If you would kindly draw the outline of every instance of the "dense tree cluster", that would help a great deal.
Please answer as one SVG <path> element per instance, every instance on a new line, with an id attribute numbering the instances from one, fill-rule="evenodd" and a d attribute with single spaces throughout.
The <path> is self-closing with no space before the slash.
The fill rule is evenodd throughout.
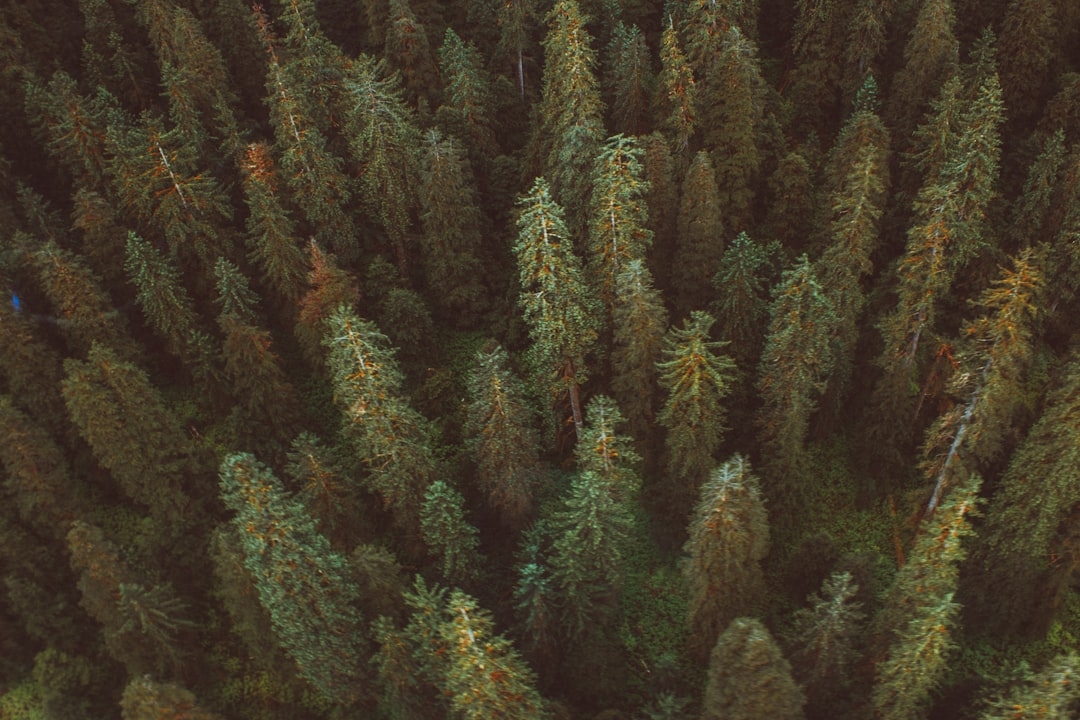
<path id="1" fill-rule="evenodd" d="M 1071 718 L 1080 713 L 1080 81 L 1080 5 L 1072 0 L 325 0 L 81 0 L 10 0 L 0 13 L 0 575 L 0 720 L 231 720 L 664 718 L 881 720 Z"/>

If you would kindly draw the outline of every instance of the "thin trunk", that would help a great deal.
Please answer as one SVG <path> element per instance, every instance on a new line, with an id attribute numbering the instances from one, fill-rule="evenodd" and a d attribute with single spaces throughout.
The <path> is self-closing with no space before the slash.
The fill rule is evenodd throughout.
<path id="1" fill-rule="evenodd" d="M 578 384 L 576 380 L 576 374 L 573 362 L 570 358 L 567 358 L 564 370 L 564 376 L 569 385 L 568 389 L 575 428 L 575 439 L 579 439 L 583 431 L 583 418 Z"/>

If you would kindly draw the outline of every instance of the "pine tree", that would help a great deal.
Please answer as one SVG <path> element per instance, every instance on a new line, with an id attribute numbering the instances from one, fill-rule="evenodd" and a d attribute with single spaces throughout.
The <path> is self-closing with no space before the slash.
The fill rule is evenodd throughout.
<path id="1" fill-rule="evenodd" d="M 585 358 L 596 342 L 599 325 L 595 300 L 583 277 L 580 260 L 574 253 L 564 220 L 562 208 L 552 199 L 547 183 L 538 177 L 530 192 L 519 201 L 518 240 L 514 247 L 522 290 L 519 300 L 533 343 L 532 350 L 541 382 L 549 386 L 558 394 L 569 393 L 574 423 L 579 436 L 583 422 L 577 388 L 587 379 Z"/>
<path id="2" fill-rule="evenodd" d="M 850 26 L 848 3 L 829 2 L 825 0 L 796 0 L 795 7 L 796 16 L 791 40 L 794 64 L 788 95 L 793 103 L 797 126 L 807 130 L 813 129 L 819 132 L 828 128 L 826 122 L 837 115 L 844 48 L 847 38 L 845 32 Z"/>
<path id="3" fill-rule="evenodd" d="M 703 486 L 688 529 L 689 537 L 684 548 L 687 556 L 682 569 L 689 591 L 689 616 L 691 653 L 702 660 L 714 645 L 721 632 L 735 618 L 752 610 L 764 596 L 764 578 L 760 565 L 768 550 L 769 540 L 768 520 L 757 478 L 752 472 L 749 461 L 741 455 L 736 455 L 712 472 Z"/>
<path id="4" fill-rule="evenodd" d="M 859 589 L 848 571 L 835 571 L 823 583 L 821 591 L 810 596 L 810 607 L 796 610 L 791 637 L 795 650 L 791 657 L 795 662 L 796 676 L 805 682 L 811 690 L 819 688 L 823 683 L 843 680 L 855 655 L 855 646 L 861 634 L 864 614 L 861 610 L 861 603 L 853 600 Z"/>
<path id="5" fill-rule="evenodd" d="M 413 105 L 419 100 L 430 103 L 434 98 L 438 82 L 434 53 L 429 41 L 427 29 L 413 11 L 408 0 L 388 0 L 389 12 L 384 49 L 384 56 L 389 63 L 400 75 L 406 98 Z"/>
<path id="6" fill-rule="evenodd" d="M 1030 676 L 1022 687 L 1018 687 L 1007 696 L 999 699 L 989 708 L 980 715 L 980 720 L 1032 720 L 1039 717 L 1048 720 L 1063 720 L 1075 716 L 1080 700 L 1080 657 L 1071 652 L 1059 655 L 1049 662 L 1040 673 Z"/>
<path id="7" fill-rule="evenodd" d="M 464 499 L 457 489 L 438 479 L 427 488 L 420 513 L 421 531 L 426 545 L 440 561 L 440 573 L 447 581 L 460 585 L 475 579 L 484 560 L 477 550 L 479 544 L 478 530 L 465 519 Z"/>
<path id="8" fill-rule="evenodd" d="M 541 667 L 547 667 L 555 657 L 560 633 L 559 626 L 558 593 L 552 583 L 551 573 L 544 550 L 547 523 L 541 520 L 523 534 L 521 549 L 518 554 L 517 579 L 513 590 L 515 611 L 519 624 L 524 648 L 533 662 Z"/>
<path id="9" fill-rule="evenodd" d="M 1059 51 L 1061 39 L 1061 28 L 1058 7 L 1054 2 L 1020 2 L 1014 0 L 1008 4 L 1001 22 L 1000 38 L 1003 96 L 1005 106 L 1009 108 L 1009 122 L 1029 121 L 1041 111 L 1040 105 L 1045 96 L 1054 58 Z"/>
<path id="10" fill-rule="evenodd" d="M 627 550 L 631 520 L 627 498 L 613 489 L 607 480 L 590 470 L 584 470 L 574 476 L 562 507 L 552 518 L 551 528 L 553 540 L 550 561 L 552 583 L 557 592 L 563 616 L 562 629 L 572 639 L 579 639 L 601 628 L 613 614 L 623 579 L 623 565 Z"/>
<path id="11" fill-rule="evenodd" d="M 878 621 L 879 628 L 892 640 L 886 659 L 879 663 L 872 700 L 876 711 L 883 720 L 914 720 L 919 717 L 932 691 L 940 682 L 945 671 L 947 655 L 955 644 L 951 636 L 956 625 L 960 606 L 953 600 L 961 562 L 965 554 L 960 540 L 971 533 L 969 516 L 977 509 L 977 492 L 982 478 L 973 473 L 961 486 L 955 488 L 938 511 L 924 521 L 907 562 L 897 573 Z"/>
<path id="12" fill-rule="evenodd" d="M 488 352 L 482 351 L 477 354 L 470 376 L 471 401 L 468 408 L 467 432 L 477 464 L 477 479 L 489 502 L 499 513 L 504 523 L 517 529 L 524 526 L 532 509 L 533 497 L 539 473 L 539 445 L 532 412 L 526 402 L 521 384 L 508 367 L 508 354 L 500 347 L 496 346 Z"/>
<path id="13" fill-rule="evenodd" d="M 481 54 L 474 44 L 463 41 L 451 28 L 447 28 L 443 43 L 439 50 L 439 61 L 444 89 L 443 107 L 447 111 L 441 117 L 448 118 L 448 128 L 465 142 L 469 158 L 475 169 L 487 168 L 492 159 L 499 154 L 499 146 L 496 137 L 492 109 L 492 93 L 491 82 L 484 70 Z"/>
<path id="14" fill-rule="evenodd" d="M 626 263 L 644 259 L 652 239 L 652 232 L 647 228 L 648 210 L 643 200 L 648 188 L 642 176 L 641 151 L 634 139 L 617 134 L 607 141 L 598 156 L 592 174 L 592 191 L 587 244 L 590 273 L 599 280 L 600 297 L 607 307 L 609 313 L 613 313 L 616 301 L 617 277 Z"/>
<path id="15" fill-rule="evenodd" d="M 691 311 L 705 308 L 711 295 L 710 282 L 717 271 L 724 252 L 724 227 L 716 175 L 710 155 L 704 149 L 695 155 L 683 182 L 679 208 L 675 253 L 673 259 L 671 285 L 676 290 L 675 305 L 683 317 Z"/>
<path id="16" fill-rule="evenodd" d="M 544 52 L 543 90 L 537 117 L 541 119 L 535 131 L 542 150 L 542 175 L 550 182 L 552 199 L 565 209 L 568 225 L 575 232 L 583 226 L 588 205 L 590 169 L 604 139 L 603 106 L 595 73 L 596 58 L 586 26 L 589 19 L 583 15 L 576 0 L 559 0 L 546 16 L 548 32 L 543 42 Z"/>
<path id="17" fill-rule="evenodd" d="M 108 347 L 94 343 L 85 362 L 69 358 L 64 364 L 66 376 L 62 383 L 63 396 L 72 420 L 102 466 L 108 469 L 126 495 L 135 502 L 149 509 L 153 517 L 176 533 L 180 521 L 186 514 L 190 502 L 183 488 L 186 479 L 197 467 L 191 443 L 166 405 L 161 395 L 141 369 L 123 360 Z"/>
<path id="18" fill-rule="evenodd" d="M 756 720 L 765 717 L 788 720 L 798 720 L 803 717 L 802 708 L 805 701 L 802 691 L 792 678 L 790 665 L 765 626 L 757 619 L 741 617 L 734 620 L 717 640 L 711 654 L 701 720 Z"/>
<path id="19" fill-rule="evenodd" d="M 639 440 L 644 440 L 649 434 L 656 413 L 657 363 L 660 359 L 668 316 L 659 291 L 654 287 L 652 277 L 643 261 L 638 259 L 626 262 L 615 278 L 615 302 L 613 314 L 613 346 L 611 354 L 612 390 L 620 406 L 624 408 L 631 433 Z"/>
<path id="20" fill-rule="evenodd" d="M 520 97 L 524 100 L 526 93 L 525 68 L 525 55 L 533 43 L 530 37 L 531 26 L 538 23 L 538 10 L 535 0 L 509 0 L 500 4 L 497 19 L 497 25 L 499 30 L 498 51 L 509 59 L 514 69 Z"/>
<path id="21" fill-rule="evenodd" d="M 388 340 L 371 322 L 361 320 L 346 307 L 341 307 L 329 318 L 324 343 L 329 350 L 328 364 L 331 370 L 336 399 L 343 412 L 343 433 L 367 469 L 366 483 L 382 498 L 384 507 L 392 511 L 400 527 L 418 538 L 421 530 L 421 510 L 424 496 L 435 477 L 437 466 L 430 444 L 430 430 L 424 418 L 408 405 L 402 394 L 402 375 Z"/>
<path id="22" fill-rule="evenodd" d="M 896 11 L 895 4 L 888 0 L 858 0 L 849 23 L 847 40 L 844 50 L 844 66 L 841 81 L 845 102 L 855 98 L 860 90 L 869 79 L 875 76 L 881 77 L 882 58 L 888 43 L 888 29 Z"/>
<path id="23" fill-rule="evenodd" d="M 307 289 L 301 299 L 295 333 L 308 360 L 317 365 L 321 365 L 323 354 L 322 343 L 325 333 L 326 320 L 341 306 L 353 307 L 359 302 L 359 293 L 355 278 L 340 267 L 335 256 L 324 251 L 313 239 L 308 246 L 308 262 Z"/>
<path id="24" fill-rule="evenodd" d="M 618 433 L 618 428 L 626 422 L 614 400 L 602 395 L 596 395 L 589 401 L 586 413 L 586 424 L 575 448 L 576 466 L 579 472 L 591 472 L 596 474 L 600 480 L 608 485 L 610 491 L 622 501 L 633 501 L 640 484 L 637 467 L 641 459 L 634 450 L 632 440 Z"/>
<path id="25" fill-rule="evenodd" d="M 1055 192 L 1058 188 L 1058 176 L 1067 160 L 1064 132 L 1060 128 L 1042 141 L 1039 155 L 1032 161 L 1021 193 L 1013 207 L 1010 230 L 1011 239 L 1020 249 L 1032 246 L 1047 233 L 1053 206 Z"/>
<path id="26" fill-rule="evenodd" d="M 106 649 L 115 659 L 124 664 L 130 674 L 174 672 L 179 662 L 182 644 L 177 634 L 192 624 L 184 619 L 185 605 L 167 586 L 157 585 L 149 587 L 141 582 L 141 578 L 121 557 L 118 550 L 97 527 L 76 520 L 67 535 L 72 569 L 81 574 L 78 584 L 82 597 L 81 606 L 102 626 Z"/>
<path id="27" fill-rule="evenodd" d="M 353 704 L 365 690 L 366 678 L 361 620 L 354 604 L 359 590 L 348 578 L 347 559 L 330 549 L 328 540 L 316 531 L 314 523 L 297 501 L 287 496 L 272 472 L 249 454 L 233 454 L 225 459 L 221 468 L 221 493 L 225 506 L 237 513 L 232 522 L 239 535 L 246 567 L 255 580 L 260 603 L 269 612 L 279 644 L 295 661 L 300 674 L 327 702 Z"/>
<path id="28" fill-rule="evenodd" d="M 443 288 L 436 295 L 443 317 L 459 325 L 467 326 L 475 322 L 484 307 L 483 267 L 479 259 L 482 253 L 482 215 L 477 204 L 472 174 L 460 146 L 451 138 L 444 138 L 433 128 L 426 135 L 424 164 L 420 194 L 424 233 L 422 243 L 422 264 L 429 288 Z"/>
<path id="29" fill-rule="evenodd" d="M 715 465 L 715 455 L 726 429 L 724 424 L 726 413 L 722 403 L 729 391 L 735 364 L 728 356 L 717 354 L 725 344 L 709 341 L 709 333 L 715 321 L 708 313 L 694 311 L 681 328 L 671 328 L 664 340 L 663 362 L 657 364 L 661 386 L 667 390 L 668 397 L 658 418 L 667 431 L 666 442 L 668 470 L 672 487 L 669 492 L 685 501 L 691 502 Z"/>
<path id="30" fill-rule="evenodd" d="M 335 448 L 326 446 L 318 436 L 308 432 L 302 432 L 292 440 L 285 471 L 297 489 L 296 498 L 302 502 L 305 508 L 318 522 L 320 532 L 333 540 L 336 529 L 356 511 L 351 485 L 343 468 L 344 462 Z"/>
<path id="31" fill-rule="evenodd" d="M 121 221 L 116 207 L 104 194 L 104 189 L 100 192 L 91 190 L 87 187 L 80 187 L 72 197 L 71 226 L 81 234 L 82 245 L 81 250 L 95 272 L 99 274 L 109 287 L 115 287 L 122 284 L 126 278 L 121 264 L 114 262 L 117 257 L 125 252 L 126 233 L 120 225 Z"/>
<path id="32" fill-rule="evenodd" d="M 288 213 L 269 146 L 264 143 L 253 143 L 248 146 L 242 163 L 244 200 L 248 209 L 246 224 L 250 260 L 260 267 L 264 281 L 287 306 L 294 304 L 303 292 L 306 270 L 304 253 L 297 241 L 295 226 Z"/>
<path id="33" fill-rule="evenodd" d="M 32 320 L 21 311 L 4 307 L 0 312 L 0 334 L 5 340 L 0 346 L 0 375 L 4 380 L 12 401 L 45 429 L 58 439 L 71 428 L 59 388 L 63 373 L 60 355 L 37 336 Z"/>
<path id="34" fill-rule="evenodd" d="M 200 707 L 194 694 L 182 686 L 174 683 L 159 683 L 146 676 L 130 680 L 125 688 L 120 702 L 123 720 L 160 720 L 167 717 L 171 720 L 220 720 L 219 716 Z"/>
<path id="35" fill-rule="evenodd" d="M 617 21 L 612 32 L 607 54 L 608 60 L 606 69 L 608 94 L 613 99 L 610 104 L 612 125 L 618 133 L 634 136 L 647 134 L 651 125 L 650 107 L 654 83 L 649 52 L 644 35 L 636 25 L 626 25 L 621 21 Z"/>
<path id="36" fill-rule="evenodd" d="M 660 127 L 675 153 L 685 152 L 696 129 L 697 117 L 696 101 L 697 91 L 693 72 L 680 45 L 678 32 L 670 21 L 663 33 L 660 54 L 662 70 L 659 79 L 656 103 Z"/>
<path id="37" fill-rule="evenodd" d="M 832 305 L 816 278 L 808 257 L 804 254 L 793 268 L 785 272 L 775 291 L 770 313 L 771 317 L 756 384 L 764 401 L 758 421 L 764 433 L 770 474 L 773 479 L 786 485 L 786 490 L 798 490 L 790 484 L 802 451 L 809 424 L 835 361 L 832 335 L 837 324 Z"/>
<path id="38" fill-rule="evenodd" d="M 775 243 L 766 246 L 758 245 L 743 231 L 731 242 L 720 261 L 720 267 L 712 281 L 717 297 L 712 306 L 714 316 L 718 318 L 718 333 L 721 340 L 728 343 L 741 366 L 747 368 L 756 365 L 763 344 L 765 321 L 768 314 L 768 305 L 763 272 L 772 264 L 776 249 Z"/>
<path id="39" fill-rule="evenodd" d="M 46 138 L 45 147 L 51 156 L 66 167 L 79 184 L 90 189 L 102 190 L 105 186 L 106 162 L 105 130 L 117 108 L 117 100 L 102 89 L 91 98 L 78 93 L 76 80 L 63 71 L 56 71 L 45 86 L 29 77 L 25 87 L 26 106 L 27 112 L 41 129 Z"/>

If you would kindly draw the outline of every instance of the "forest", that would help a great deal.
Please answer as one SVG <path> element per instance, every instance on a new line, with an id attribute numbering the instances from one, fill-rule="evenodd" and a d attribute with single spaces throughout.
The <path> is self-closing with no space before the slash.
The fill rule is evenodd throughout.
<path id="1" fill-rule="evenodd" d="M 8 0 L 0 4 L 0 667 L 0 720 L 945 720 L 1067 719 L 1080 713 L 1080 3 L 1069 0 L 311 0 Z"/>

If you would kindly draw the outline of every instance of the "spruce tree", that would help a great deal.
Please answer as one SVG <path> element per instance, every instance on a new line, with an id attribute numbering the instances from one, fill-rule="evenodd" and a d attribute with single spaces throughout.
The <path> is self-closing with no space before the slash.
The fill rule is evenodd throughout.
<path id="1" fill-rule="evenodd" d="M 855 655 L 855 647 L 863 630 L 862 623 L 865 614 L 861 611 L 861 603 L 853 600 L 859 589 L 849 571 L 835 571 L 825 580 L 819 592 L 809 596 L 810 606 L 796 611 L 791 636 L 794 651 L 791 658 L 795 661 L 796 676 L 807 683 L 809 690 L 819 689 L 824 683 L 843 681 Z"/>
<path id="2" fill-rule="evenodd" d="M 408 533 L 413 542 L 421 535 L 421 510 L 425 494 L 435 478 L 437 467 L 431 447 L 431 432 L 425 419 L 409 405 L 402 395 L 403 377 L 388 339 L 371 322 L 360 319 L 344 305 L 329 318 L 324 343 L 329 351 L 328 364 L 331 370 L 336 400 L 343 413 L 343 434 L 367 469 L 365 481 L 369 487 L 381 497 L 384 507 L 392 511 L 399 526 Z"/>
<path id="3" fill-rule="evenodd" d="M 622 501 L 633 502 L 640 483 L 636 466 L 641 459 L 633 449 L 632 441 L 618 432 L 620 426 L 626 421 L 613 399 L 598 394 L 590 400 L 586 412 L 586 424 L 575 448 L 576 465 L 579 472 L 591 472 L 596 474 L 602 482 L 606 483 L 613 494 Z"/>
<path id="4" fill-rule="evenodd" d="M 479 543 L 477 529 L 468 522 L 465 516 L 464 499 L 456 489 L 441 480 L 437 480 L 427 488 L 420 513 L 421 530 L 425 544 L 439 560 L 441 575 L 449 582 L 459 585 L 465 584 L 475 579 L 484 560 L 477 550 Z"/>
<path id="5" fill-rule="evenodd" d="M 330 549 L 328 540 L 316 530 L 314 522 L 297 501 L 289 497 L 273 473 L 249 454 L 232 454 L 224 460 L 220 473 L 222 499 L 227 507 L 237 513 L 232 520 L 241 541 L 245 566 L 254 578 L 260 602 L 269 614 L 279 643 L 295 662 L 302 677 L 327 701 L 348 705 L 360 699 L 366 686 L 365 657 L 361 619 L 354 605 L 358 591 L 348 577 L 347 559 Z"/>
<path id="6" fill-rule="evenodd" d="M 715 464 L 715 454 L 727 429 L 724 424 L 726 412 L 722 402 L 729 392 L 735 363 L 726 355 L 717 354 L 726 344 L 710 341 L 709 334 L 715 321 L 709 314 L 695 310 L 680 328 L 671 328 L 664 340 L 663 361 L 657 364 L 661 385 L 669 394 L 657 420 L 667 429 L 665 444 L 670 487 L 669 492 L 683 504 L 690 504 Z"/>
<path id="7" fill-rule="evenodd" d="M 85 96 L 78 93 L 76 80 L 63 71 L 56 71 L 45 85 L 33 78 L 28 78 L 25 86 L 26 110 L 46 137 L 45 148 L 51 156 L 64 165 L 79 182 L 89 189 L 102 190 L 106 183 L 106 163 L 105 130 L 112 114 L 117 111 L 117 100 L 102 89 L 94 96 Z"/>
<path id="8" fill-rule="evenodd" d="M 721 632 L 737 617 L 752 611 L 764 595 L 764 578 L 760 563 L 768 551 L 769 531 L 767 516 L 758 481 L 745 457 L 736 455 L 712 472 L 703 486 L 688 529 L 689 537 L 684 548 L 686 556 L 682 569 L 689 591 L 690 650 L 695 657 L 703 659 L 714 645 Z"/>
<path id="9" fill-rule="evenodd" d="M 659 290 L 654 286 L 652 277 L 643 260 L 635 259 L 625 263 L 615 278 L 615 302 L 612 321 L 613 329 L 613 346 L 611 354 L 612 380 L 612 391 L 620 406 L 624 408 L 631 433 L 639 440 L 644 440 L 648 435 L 656 414 L 657 364 L 661 357 L 668 316 Z"/>
<path id="10" fill-rule="evenodd" d="M 721 340 L 728 343 L 742 368 L 750 368 L 757 364 L 764 338 L 768 307 L 764 273 L 771 267 L 776 249 L 775 243 L 764 246 L 756 243 L 743 231 L 729 245 L 720 261 L 720 268 L 712 279 L 716 299 L 712 304 L 712 312 L 718 319 L 718 334 Z"/>
<path id="11" fill-rule="evenodd" d="M 658 122 L 673 151 L 679 153 L 686 151 L 696 129 L 697 117 L 696 101 L 697 91 L 693 72 L 680 45 L 679 35 L 670 20 L 662 35 L 660 55 L 662 66 L 656 99 Z"/>
<path id="12" fill-rule="evenodd" d="M 589 193 L 589 181 L 591 165 L 599 150 L 604 137 L 603 108 L 599 85 L 595 75 L 596 55 L 591 45 L 592 41 L 586 26 L 590 18 L 583 15 L 576 0 L 559 0 L 547 14 L 548 32 L 543 42 L 544 52 L 543 92 L 538 109 L 539 122 L 535 130 L 542 153 L 542 174 L 550 183 L 553 200 L 565 209 L 568 224 L 575 233 L 584 225 Z"/>
<path id="13" fill-rule="evenodd" d="M 757 720 L 764 718 L 799 720 L 803 717 L 802 708 L 805 701 L 802 691 L 791 676 L 791 666 L 783 656 L 773 637 L 758 619 L 741 617 L 734 620 L 717 640 L 710 656 L 707 682 L 703 704 L 702 720 Z"/>
<path id="14" fill-rule="evenodd" d="M 1005 104 L 1009 109 L 1009 122 L 1028 121 L 1040 112 L 1040 101 L 1044 100 L 1054 58 L 1059 51 L 1061 39 L 1061 27 L 1057 3 L 1043 1 L 1023 2 L 1013 0 L 1008 5 L 1001 20 L 1000 41 L 1003 95 Z"/>
<path id="15" fill-rule="evenodd" d="M 560 205 L 553 200 L 545 179 L 537 178 L 530 192 L 519 201 L 518 238 L 515 248 L 522 292 L 519 299 L 533 344 L 532 349 L 540 382 L 550 387 L 558 395 L 568 392 L 576 431 L 580 435 L 583 421 L 578 388 L 587 379 L 586 356 L 596 343 L 599 326 L 597 303 L 584 279 L 579 258 L 575 255 Z"/>
<path id="16" fill-rule="evenodd" d="M 355 520 L 357 512 L 355 490 L 345 470 L 345 460 L 337 448 L 326 446 L 318 436 L 305 431 L 293 438 L 287 457 L 285 471 L 296 490 L 296 497 L 316 520 L 320 531 L 333 541 L 341 537 L 342 532 L 347 530 L 351 520 Z"/>
<path id="17" fill-rule="evenodd" d="M 616 301 L 617 277 L 627 262 L 644 259 L 652 239 L 652 232 L 647 228 L 648 210 L 644 202 L 644 195 L 648 187 L 642 176 L 641 151 L 634 139 L 617 134 L 607 141 L 597 157 L 592 176 L 592 191 L 587 243 L 588 263 L 591 274 L 598 279 L 601 299 L 612 314 Z"/>
<path id="18" fill-rule="evenodd" d="M 532 411 L 526 402 L 521 384 L 508 366 L 507 352 L 497 345 L 489 351 L 480 351 L 475 358 L 469 381 L 471 400 L 469 406 L 466 432 L 471 439 L 471 447 L 477 463 L 477 480 L 488 501 L 498 512 L 503 522 L 511 527 L 522 528 L 530 515 L 539 474 L 539 445 Z"/>
<path id="19" fill-rule="evenodd" d="M 1016 688 L 1008 695 L 997 700 L 980 715 L 980 720 L 1032 720 L 1039 717 L 1048 720 L 1065 720 L 1070 717 L 1074 717 L 1080 702 L 1080 657 L 1070 651 L 1057 656 L 1047 663 L 1042 671 L 1027 678 L 1023 686 Z"/>
<path id="20" fill-rule="evenodd" d="M 470 161 L 474 168 L 481 170 L 489 167 L 492 159 L 499 154 L 499 146 L 495 131 L 497 124 L 492 109 L 492 83 L 483 66 L 483 58 L 474 43 L 465 41 L 451 28 L 447 28 L 442 45 L 439 49 L 439 66 L 444 88 L 443 104 L 436 115 L 450 133 L 459 137 L 465 144 Z"/>
<path id="21" fill-rule="evenodd" d="M 757 383 L 763 402 L 758 421 L 763 431 L 769 471 L 772 479 L 785 485 L 786 490 L 797 490 L 790 483 L 800 457 L 811 418 L 816 408 L 835 360 L 832 335 L 836 325 L 833 307 L 816 278 L 808 257 L 804 254 L 792 269 L 785 272 L 780 283 L 774 290 L 766 341 L 760 365 Z"/>
<path id="22" fill-rule="evenodd" d="M 388 0 L 389 12 L 383 56 L 400 75 L 406 99 L 412 104 L 420 100 L 431 102 L 435 95 L 438 82 L 434 51 L 430 44 L 426 25 L 420 21 L 407 0 Z"/>
<path id="23" fill-rule="evenodd" d="M 353 307 L 359 302 L 359 292 L 355 278 L 340 267 L 337 259 L 334 255 L 323 250 L 313 239 L 308 246 L 308 261 L 307 288 L 301 298 L 295 333 L 308 360 L 316 365 L 321 365 L 323 357 L 322 341 L 325 334 L 327 318 L 341 306 Z"/>
<path id="24" fill-rule="evenodd" d="M 633 136 L 647 134 L 651 125 L 651 102 L 653 94 L 653 79 L 650 57 L 645 37 L 637 26 L 617 21 L 612 31 L 607 54 L 606 72 L 607 78 L 606 89 L 613 102 L 609 103 L 613 129 L 619 133 Z"/>
<path id="25" fill-rule="evenodd" d="M 676 290 L 674 303 L 680 314 L 684 316 L 691 311 L 705 309 L 711 294 L 710 282 L 717 271 L 724 252 L 724 221 L 721 211 L 717 178 L 710 155 L 704 149 L 695 155 L 683 182 L 678 215 L 678 228 L 672 268 L 671 286 Z"/>

